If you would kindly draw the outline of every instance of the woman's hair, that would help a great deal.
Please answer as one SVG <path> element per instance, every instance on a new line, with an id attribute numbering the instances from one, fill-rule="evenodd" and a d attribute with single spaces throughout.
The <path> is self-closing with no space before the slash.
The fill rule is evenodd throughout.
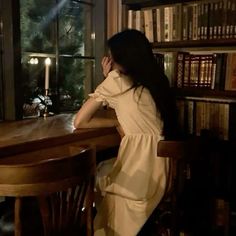
<path id="1" fill-rule="evenodd" d="M 177 116 L 176 105 L 174 97 L 170 89 L 168 78 L 165 75 L 163 69 L 158 61 L 156 60 L 150 43 L 143 33 L 137 30 L 132 29 L 128 29 L 114 35 L 108 40 L 107 45 L 111 53 L 113 60 L 123 68 L 123 72 L 130 77 L 133 81 L 133 87 L 138 88 L 136 87 L 143 86 L 149 90 L 155 102 L 157 108 L 160 112 L 162 118 L 164 122 L 164 133 L 165 137 L 170 139 L 175 137 L 177 133 Z"/>

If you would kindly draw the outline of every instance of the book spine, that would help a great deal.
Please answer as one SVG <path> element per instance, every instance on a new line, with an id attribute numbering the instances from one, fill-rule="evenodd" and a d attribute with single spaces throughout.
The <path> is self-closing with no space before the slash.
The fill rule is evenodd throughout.
<path id="1" fill-rule="evenodd" d="M 176 15 L 175 19 L 177 23 L 176 24 L 176 40 L 179 41 L 177 40 L 182 40 L 182 17 L 180 17 L 182 14 L 182 4 L 176 4 Z"/>
<path id="2" fill-rule="evenodd" d="M 201 10 L 201 5 L 202 7 L 201 3 L 198 3 L 197 8 L 198 6 L 198 14 L 197 12 L 198 16 L 198 21 L 197 36 L 197 40 L 200 40 L 201 38 L 201 13 L 202 15 Z"/>
<path id="3" fill-rule="evenodd" d="M 192 38 L 193 40 L 197 40 L 198 38 L 198 4 L 193 4 L 193 24 L 192 22 L 193 27 L 192 34 Z"/>
<path id="4" fill-rule="evenodd" d="M 177 6 L 175 5 L 173 6 L 172 7 L 172 41 L 176 41 L 177 39 L 177 33 L 178 19 L 177 10 Z"/>
<path id="5" fill-rule="evenodd" d="M 219 82 L 219 88 L 220 90 L 224 90 L 225 88 L 226 73 L 227 63 L 228 54 L 226 53 L 222 53 L 222 61 L 220 66 L 222 66 L 218 69 L 220 70 L 219 77 L 220 75 Z"/>
<path id="6" fill-rule="evenodd" d="M 163 27 L 161 23 L 161 10 L 162 9 L 158 8 L 156 10 L 156 30 L 157 34 L 156 39 L 157 37 L 157 42 L 161 42 L 162 41 L 161 38 L 161 28 Z"/>
<path id="7" fill-rule="evenodd" d="M 211 71 L 212 69 L 211 75 L 212 79 L 211 80 L 211 89 L 215 89 L 216 79 L 216 74 L 217 60 L 217 54 L 213 54 L 212 62 L 212 66 Z"/>
<path id="8" fill-rule="evenodd" d="M 149 42 L 153 43 L 154 42 L 153 25 L 153 13 L 152 9 L 146 9 L 142 12 L 144 12 L 144 22 L 145 34 L 149 41 Z"/>
<path id="9" fill-rule="evenodd" d="M 184 70 L 183 83 L 183 87 L 189 87 L 190 83 L 189 81 L 190 79 L 190 61 L 191 55 L 185 55 L 184 60 Z"/>
<path id="10" fill-rule="evenodd" d="M 173 31 L 173 14 L 172 7 L 167 6 L 165 7 L 164 8 L 164 41 L 168 42 L 172 41 L 173 35 L 172 37 Z"/>
<path id="11" fill-rule="evenodd" d="M 218 24 L 217 35 L 218 37 L 217 36 L 218 39 L 222 38 L 222 28 L 223 16 L 224 12 L 223 5 L 223 1 L 220 1 L 219 3 L 218 14 L 219 18 L 218 19 Z"/>
<path id="12" fill-rule="evenodd" d="M 229 36 L 230 38 L 234 38 L 234 32 L 235 20 L 234 22 L 235 18 L 235 16 L 236 10 L 235 12 L 236 6 L 236 2 L 232 0 L 231 3 L 230 19 L 230 27 L 229 31 L 230 29 Z"/>
<path id="13" fill-rule="evenodd" d="M 135 28 L 140 31 L 144 33 L 145 32 L 144 27 L 144 20 L 143 11 L 139 10 L 137 10 L 136 13 L 136 18 L 135 22 L 136 24 Z"/>
<path id="14" fill-rule="evenodd" d="M 226 25 L 225 38 L 230 38 L 230 20 L 231 16 L 230 18 L 231 6 L 231 1 L 229 0 L 227 0 L 227 4 L 226 15 Z"/>
<path id="15" fill-rule="evenodd" d="M 227 18 L 227 0 L 223 0 L 223 7 L 222 22 L 222 38 L 224 39 L 226 38 L 226 34 Z"/>
<path id="16" fill-rule="evenodd" d="M 185 54 L 181 52 L 178 52 L 177 55 L 177 63 L 176 78 L 176 87 L 179 88 L 183 87 L 184 69 L 185 71 L 184 64 L 184 60 Z"/>
<path id="17" fill-rule="evenodd" d="M 187 10 L 188 27 L 187 25 L 188 28 L 188 40 L 193 40 L 193 5 L 188 5 Z"/>
<path id="18" fill-rule="evenodd" d="M 215 16 L 214 15 L 215 11 L 214 13 L 214 3 L 210 2 L 212 3 L 209 3 L 209 39 L 213 39 L 213 35 L 214 21 Z"/>
<path id="19" fill-rule="evenodd" d="M 198 87 L 199 85 L 199 72 L 200 56 L 198 55 L 191 55 L 190 60 L 190 82 L 189 86 L 192 87 Z"/>
<path id="20" fill-rule="evenodd" d="M 187 134 L 192 135 L 195 133 L 194 127 L 195 119 L 194 121 L 195 113 L 195 108 L 194 103 L 195 105 L 194 101 L 188 101 L 187 113 L 187 117 L 188 127 Z"/>
<path id="21" fill-rule="evenodd" d="M 209 10 L 208 7 L 208 3 L 203 3 L 203 17 L 202 15 L 203 21 L 203 25 L 202 28 L 203 26 L 202 38 L 200 39 L 206 40 L 208 37 L 208 14 Z"/>
<path id="22" fill-rule="evenodd" d="M 236 90 L 236 53 L 230 53 L 228 54 L 227 63 L 226 71 L 225 86 L 225 90 Z"/>
<path id="23" fill-rule="evenodd" d="M 213 4 L 214 8 L 213 9 L 213 37 L 211 38 L 216 39 L 217 39 L 218 23 L 218 19 L 221 17 L 218 15 L 218 11 L 219 5 L 218 7 L 218 2 L 214 3 Z"/>
<path id="24" fill-rule="evenodd" d="M 183 9 L 182 20 L 182 29 L 183 27 L 182 34 L 182 39 L 184 40 L 188 40 L 188 9 L 187 5 L 183 5 Z"/>
<path id="25" fill-rule="evenodd" d="M 130 29 L 134 28 L 133 27 L 133 18 L 134 10 L 128 10 L 128 22 L 127 27 Z"/>

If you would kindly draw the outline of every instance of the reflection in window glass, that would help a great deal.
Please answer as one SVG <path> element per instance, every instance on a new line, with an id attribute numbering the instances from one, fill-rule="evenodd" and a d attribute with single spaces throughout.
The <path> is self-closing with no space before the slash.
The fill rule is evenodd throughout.
<path id="1" fill-rule="evenodd" d="M 77 110 L 81 105 L 85 97 L 90 91 L 93 78 L 94 62 L 94 58 L 93 13 L 94 6 L 91 1 L 53 0 L 20 0 L 21 8 L 21 36 L 22 60 L 24 87 L 23 91 L 25 102 L 24 107 L 30 107 L 35 102 L 39 95 L 43 97 L 45 93 L 45 65 L 44 61 L 48 56 L 51 60 L 50 71 L 49 94 L 52 102 L 51 111 L 56 112 Z"/>
<path id="2" fill-rule="evenodd" d="M 21 16 L 21 46 L 23 51 L 38 52 L 45 52 L 50 53 L 55 52 L 55 39 L 56 35 L 55 34 L 55 12 L 53 11 L 55 8 L 55 0 L 20 0 L 21 8 L 20 12 Z"/>
<path id="3" fill-rule="evenodd" d="M 48 58 L 42 54 L 27 54 L 25 53 L 22 57 L 22 63 L 23 83 L 22 87 L 24 92 L 23 97 L 24 95 L 24 108 L 29 108 L 23 113 L 23 117 L 33 116 L 34 113 L 40 115 L 43 111 L 45 104 L 44 100 L 45 88 L 45 71 L 46 73 L 45 60 Z M 51 62 L 49 70 L 49 87 L 51 88 L 56 87 L 55 74 L 55 57 L 50 57 Z M 49 106 L 50 110 L 55 112 L 54 107 Z M 50 89 L 51 100 L 54 97 Z M 27 114 L 29 113 L 28 109 L 33 113 Z"/>
<path id="4" fill-rule="evenodd" d="M 68 54 L 84 56 L 93 56 L 92 45 L 92 40 L 91 36 L 92 32 L 91 22 L 92 16 L 91 5 L 84 5 L 75 1 L 68 1 L 66 5 L 60 10 L 59 17 L 59 46 L 60 44 L 59 53 L 62 54 Z"/>
<path id="5" fill-rule="evenodd" d="M 83 82 L 86 81 L 90 81 L 92 76 L 91 73 L 93 70 L 94 65 L 94 61 L 89 59 L 85 60 L 69 58 L 61 58 L 60 62 L 62 66 L 61 65 L 60 76 L 60 85 L 59 89 L 60 91 L 60 107 L 62 111 L 71 110 L 76 110 L 80 107 L 84 100 L 85 94 L 85 89 L 86 83 Z M 88 84 L 87 87 L 91 87 Z"/>

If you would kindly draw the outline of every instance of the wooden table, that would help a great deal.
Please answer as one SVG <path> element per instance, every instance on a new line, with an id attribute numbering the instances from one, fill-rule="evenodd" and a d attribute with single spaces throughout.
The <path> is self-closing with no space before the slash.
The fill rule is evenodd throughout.
<path id="1" fill-rule="evenodd" d="M 96 146 L 97 150 L 103 150 L 112 147 L 118 146 L 120 142 L 120 138 L 118 133 L 115 128 L 107 128 L 85 129 L 81 129 L 75 130 L 73 126 L 73 120 L 74 114 L 60 114 L 54 116 L 45 118 L 29 119 L 17 121 L 4 122 L 0 123 L 0 158 L 6 157 L 27 156 L 48 155 L 48 153 L 58 152 L 62 148 L 69 145 L 91 144 Z"/>

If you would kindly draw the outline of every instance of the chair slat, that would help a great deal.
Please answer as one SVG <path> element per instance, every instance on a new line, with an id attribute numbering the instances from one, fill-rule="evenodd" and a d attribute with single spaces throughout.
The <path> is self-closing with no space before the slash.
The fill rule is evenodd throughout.
<path id="1" fill-rule="evenodd" d="M 94 196 L 93 192 L 96 163 L 95 156 L 95 149 L 90 147 L 72 147 L 72 154 L 68 148 L 67 156 L 65 151 L 61 158 L 58 154 L 56 158 L 44 159 L 41 161 L 34 162 L 32 156 L 32 162 L 27 161 L 25 165 L 22 162 L 18 165 L 16 161 L 12 163 L 1 161 L 0 168 L 0 196 L 10 196 L 15 198 L 15 235 L 22 235 L 23 230 L 21 221 L 23 220 L 20 215 L 22 199 L 29 196 L 37 198 L 38 207 L 40 210 L 41 219 L 44 230 L 44 235 L 59 235 L 63 236 L 80 235 L 93 235 L 92 224 L 92 218 L 89 212 L 85 212 L 91 210 Z M 85 221 L 90 219 L 90 222 Z M 90 216 L 85 218 L 86 215 Z"/>

